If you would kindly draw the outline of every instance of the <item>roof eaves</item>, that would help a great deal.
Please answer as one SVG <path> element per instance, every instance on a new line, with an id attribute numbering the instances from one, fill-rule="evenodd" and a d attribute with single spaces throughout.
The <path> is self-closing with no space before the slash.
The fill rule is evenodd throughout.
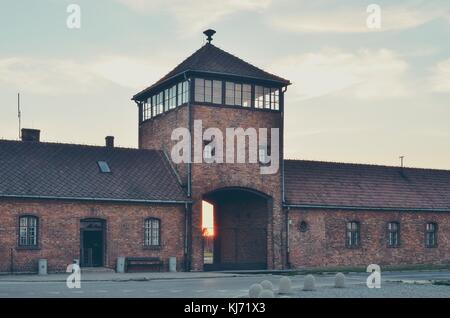
<path id="1" fill-rule="evenodd" d="M 193 200 L 177 200 L 155 199 L 125 199 L 103 198 L 99 198 L 91 197 L 93 198 L 83 197 L 68 197 L 48 196 L 26 195 L 10 195 L 0 194 L 0 198 L 7 199 L 21 199 L 44 200 L 50 200 L 73 201 L 90 201 L 94 202 L 127 203 L 138 203 L 143 204 L 141 203 L 160 204 L 180 204 L 193 203 Z"/>
<path id="2" fill-rule="evenodd" d="M 377 211 L 387 211 L 410 212 L 450 212 L 450 208 L 425 208 L 417 207 L 419 208 L 389 207 L 382 207 L 360 206 L 356 206 L 334 205 L 328 205 L 306 204 L 302 204 L 284 203 L 283 206 L 289 208 L 317 209 L 338 210 L 354 210 Z"/>

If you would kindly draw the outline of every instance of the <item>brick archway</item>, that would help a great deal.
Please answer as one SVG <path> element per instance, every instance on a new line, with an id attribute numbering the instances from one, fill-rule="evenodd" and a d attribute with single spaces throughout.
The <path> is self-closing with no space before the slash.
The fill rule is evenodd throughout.
<path id="1" fill-rule="evenodd" d="M 214 206 L 214 243 L 213 260 L 212 264 L 204 264 L 204 270 L 245 270 L 267 269 L 267 249 L 268 233 L 269 205 L 272 199 L 265 194 L 253 189 L 232 187 L 234 188 L 222 188 L 211 192 L 203 196 L 204 200 L 210 203 Z"/>

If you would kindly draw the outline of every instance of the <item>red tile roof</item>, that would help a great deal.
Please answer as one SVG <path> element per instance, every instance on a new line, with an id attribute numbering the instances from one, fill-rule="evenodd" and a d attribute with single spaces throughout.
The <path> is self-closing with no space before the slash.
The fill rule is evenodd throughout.
<path id="1" fill-rule="evenodd" d="M 384 166 L 295 160 L 285 160 L 285 175 L 286 203 L 294 205 L 332 206 L 340 207 L 422 209 L 450 210 L 450 171 L 412 168 L 405 168 Z"/>
<path id="2" fill-rule="evenodd" d="M 153 150 L 145 150 L 52 143 L 34 142 L 24 142 L 0 140 L 0 197 L 59 198 L 124 201 L 175 201 L 184 202 L 188 200 L 175 175 L 162 152 Z M 101 173 L 97 161 L 107 161 L 112 173 Z"/>

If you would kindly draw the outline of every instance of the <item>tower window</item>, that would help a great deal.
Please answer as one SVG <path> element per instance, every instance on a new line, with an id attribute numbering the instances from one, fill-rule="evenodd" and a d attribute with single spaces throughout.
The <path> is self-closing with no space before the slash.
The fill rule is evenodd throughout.
<path id="1" fill-rule="evenodd" d="M 355 221 L 354 221 L 347 223 L 346 245 L 346 247 L 353 248 L 358 247 L 360 244 L 360 223 Z"/>
<path id="2" fill-rule="evenodd" d="M 98 161 L 98 165 L 101 172 L 104 173 L 110 173 L 111 171 L 111 170 L 107 162 L 105 161 Z"/>
<path id="3" fill-rule="evenodd" d="M 152 98 L 148 98 L 148 99 L 143 105 L 143 119 L 144 121 L 151 118 L 152 116 Z"/>
<path id="4" fill-rule="evenodd" d="M 226 82 L 225 89 L 226 87 L 225 103 L 226 105 L 237 106 L 242 106 L 243 94 L 242 96 L 243 89 L 243 85 L 238 83 L 228 82 Z"/>
<path id="5" fill-rule="evenodd" d="M 168 107 L 169 109 L 173 109 L 176 107 L 177 101 L 177 86 L 175 85 L 168 90 L 169 95 L 168 98 Z"/>
<path id="6" fill-rule="evenodd" d="M 277 110 L 279 110 L 279 89 L 277 88 L 270 88 L 259 86 L 255 86 L 255 108 Z"/>
<path id="7" fill-rule="evenodd" d="M 195 81 L 195 101 L 200 102 L 220 104 L 222 103 L 222 83 L 221 81 L 201 79 L 196 78 Z"/>
<path id="8" fill-rule="evenodd" d="M 212 102 L 215 104 L 221 104 L 222 102 L 222 81 L 218 81 L 214 80 L 213 82 L 212 91 Z"/>
<path id="9" fill-rule="evenodd" d="M 398 222 L 392 222 L 388 223 L 388 246 L 391 247 L 398 247 L 400 244 L 400 226 Z"/>
<path id="10" fill-rule="evenodd" d="M 23 216 L 19 218 L 19 246 L 28 247 L 37 247 L 38 223 L 38 218 L 34 216 Z"/>
<path id="11" fill-rule="evenodd" d="M 263 87 L 259 86 L 255 86 L 255 108 L 261 108 L 261 110 L 264 106 L 264 94 Z"/>
<path id="12" fill-rule="evenodd" d="M 198 102 L 205 102 L 205 80 L 203 79 L 195 79 L 195 101 Z"/>
<path id="13" fill-rule="evenodd" d="M 242 106 L 247 107 L 251 107 L 251 96 L 252 86 L 247 84 L 244 84 L 242 88 L 243 89 L 242 94 Z"/>
<path id="14" fill-rule="evenodd" d="M 186 81 L 183 82 L 178 84 L 178 106 L 182 105 L 183 104 L 188 103 L 189 91 L 188 86 L 188 82 Z"/>
<path id="15" fill-rule="evenodd" d="M 437 245 L 437 224 L 432 222 L 430 222 L 426 224 L 426 230 L 425 239 L 426 247 L 431 248 L 436 247 Z"/>

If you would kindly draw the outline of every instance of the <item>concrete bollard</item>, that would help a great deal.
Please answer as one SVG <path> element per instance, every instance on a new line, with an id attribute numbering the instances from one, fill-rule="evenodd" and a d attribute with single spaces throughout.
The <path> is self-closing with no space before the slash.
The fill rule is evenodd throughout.
<path id="1" fill-rule="evenodd" d="M 254 284 L 250 286 L 249 293 L 249 298 L 257 298 L 259 297 L 261 292 L 262 292 L 263 288 L 260 284 Z"/>
<path id="2" fill-rule="evenodd" d="M 273 284 L 269 281 L 267 280 L 265 280 L 261 282 L 260 285 L 261 285 L 263 289 L 267 289 L 268 290 L 273 291 L 274 287 L 273 289 Z"/>
<path id="3" fill-rule="evenodd" d="M 316 289 L 315 286 L 315 279 L 313 275 L 310 274 L 306 276 L 304 282 L 304 286 L 303 290 L 306 291 L 314 291 Z"/>
<path id="4" fill-rule="evenodd" d="M 124 273 L 125 271 L 125 257 L 119 257 L 117 258 L 116 271 L 118 273 Z"/>
<path id="5" fill-rule="evenodd" d="M 344 288 L 345 286 L 345 275 L 342 273 L 337 273 L 335 277 L 335 288 Z"/>
<path id="6" fill-rule="evenodd" d="M 279 288 L 279 293 L 282 294 L 287 294 L 291 292 L 292 288 L 292 283 L 290 278 L 288 277 L 282 277 L 281 279 L 280 277 Z"/>
<path id="7" fill-rule="evenodd" d="M 169 271 L 172 272 L 177 272 L 177 264 L 176 257 L 170 257 L 169 260 Z"/>
<path id="8" fill-rule="evenodd" d="M 38 275 L 47 275 L 47 259 L 39 259 L 38 264 Z"/>

